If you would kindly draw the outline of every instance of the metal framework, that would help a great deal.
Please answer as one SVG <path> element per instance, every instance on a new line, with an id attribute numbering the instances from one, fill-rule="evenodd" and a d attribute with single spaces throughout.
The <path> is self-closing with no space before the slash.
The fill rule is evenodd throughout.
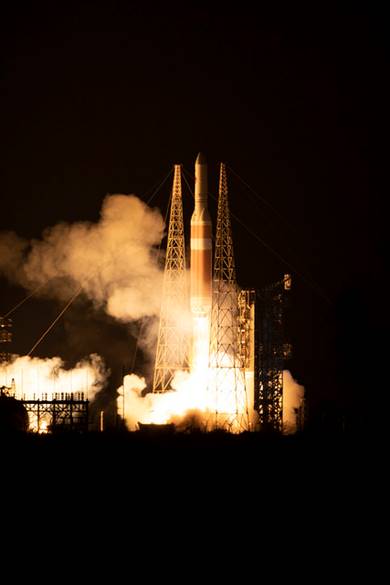
<path id="1" fill-rule="evenodd" d="M 213 297 L 212 304 L 209 364 L 211 372 L 210 389 L 212 396 L 212 403 L 215 410 L 215 426 L 227 427 L 242 430 L 249 428 L 249 421 L 244 370 L 245 365 L 239 347 L 239 319 L 238 296 L 231 225 L 228 198 L 228 190 L 225 164 L 221 163 L 220 168 L 220 175 L 213 279 Z M 229 405 L 226 413 L 224 411 L 225 405 Z"/>
<path id="2" fill-rule="evenodd" d="M 241 289 L 238 296 L 239 316 L 239 347 L 241 363 L 244 365 L 245 370 L 254 370 L 254 316 L 256 292 L 254 289 Z"/>
<path id="3" fill-rule="evenodd" d="M 285 275 L 283 279 L 259 291 L 257 295 L 256 312 L 256 344 L 257 348 L 255 374 L 255 407 L 259 415 L 259 421 L 262 430 L 277 432 L 282 432 L 283 428 L 283 375 L 284 361 L 288 358 L 292 347 L 284 342 L 284 334 L 283 319 L 287 296 L 287 292 L 291 287 L 291 275 Z"/>
<path id="4" fill-rule="evenodd" d="M 56 432 L 61 431 L 84 432 L 88 432 L 88 413 L 89 401 L 83 397 L 83 393 L 64 393 L 58 397 L 51 400 L 44 399 L 32 400 L 22 400 L 21 402 L 29 415 L 30 427 L 37 432 Z"/>
<path id="5" fill-rule="evenodd" d="M 10 361 L 10 355 L 9 348 L 12 341 L 12 319 L 5 317 L 0 317 L 0 365 L 4 365 Z"/>
<path id="6" fill-rule="evenodd" d="M 163 280 L 162 297 L 153 384 L 153 392 L 165 392 L 171 389 L 171 383 L 175 373 L 179 370 L 189 371 L 190 357 L 190 330 L 188 285 L 186 271 L 185 246 L 181 182 L 181 165 L 174 165 L 174 176 L 172 192 L 167 247 Z"/>

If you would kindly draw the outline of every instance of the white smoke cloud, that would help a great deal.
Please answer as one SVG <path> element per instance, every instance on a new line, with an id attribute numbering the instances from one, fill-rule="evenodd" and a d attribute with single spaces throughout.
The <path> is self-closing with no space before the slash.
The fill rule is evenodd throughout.
<path id="1" fill-rule="evenodd" d="M 103 307 L 108 314 L 124 322 L 158 314 L 160 308 L 161 274 L 156 246 L 160 243 L 164 232 L 164 221 L 158 209 L 152 209 L 134 195 L 107 195 L 102 203 L 101 217 L 98 223 L 80 222 L 72 224 L 62 223 L 46 229 L 40 239 L 28 243 L 12 232 L 0 233 L 0 273 L 30 290 L 47 283 L 38 293 L 62 299 L 68 298 L 80 287 L 85 294 L 99 308 Z"/>
<path id="2" fill-rule="evenodd" d="M 79 289 L 99 308 L 103 308 L 109 315 L 126 322 L 143 319 L 143 325 L 137 336 L 140 347 L 151 351 L 154 347 L 158 324 L 157 317 L 160 312 L 162 273 L 156 248 L 164 235 L 164 222 L 159 210 L 150 208 L 134 195 L 108 195 L 103 201 L 100 220 L 96 223 L 82 222 L 71 224 L 61 223 L 44 231 L 41 239 L 27 242 L 12 232 L 0 232 L 0 273 L 29 290 L 42 286 L 38 293 L 63 300 L 67 299 Z M 62 392 L 85 392 L 91 400 L 103 386 L 107 373 L 100 357 L 94 354 L 70 370 L 66 370 L 61 358 L 39 359 L 25 356 L 16 358 L 6 369 L 0 369 L 3 385 L 9 385 L 11 378 L 15 379 L 17 390 L 29 397 Z M 118 391 L 118 407 L 131 430 L 136 429 L 138 421 L 148 422 L 185 421 L 187 416 L 200 420 L 207 404 L 203 404 L 198 389 L 206 384 L 177 379 L 173 391 L 162 395 L 150 393 L 142 396 L 146 385 L 144 378 L 131 374 L 124 378 L 124 385 Z M 302 405 L 304 388 L 295 381 L 289 371 L 283 371 L 284 396 L 283 423 L 285 432 L 296 431 L 297 411 Z M 187 316 L 176 306 L 175 316 L 186 330 L 189 326 Z"/>
<path id="3" fill-rule="evenodd" d="M 129 374 L 124 377 L 123 384 L 118 390 L 117 407 L 126 423 L 129 430 L 138 430 L 138 422 L 144 420 L 147 415 L 150 408 L 150 393 L 143 398 L 142 392 L 146 387 L 145 379 L 134 374 Z"/>
<path id="4" fill-rule="evenodd" d="M 177 372 L 172 384 L 172 390 L 161 394 L 148 393 L 144 395 L 143 391 L 146 387 L 145 379 L 132 374 L 125 376 L 124 385 L 119 388 L 117 402 L 118 411 L 126 422 L 127 426 L 130 430 L 138 430 L 138 422 L 149 423 L 161 423 L 174 422 L 178 429 L 201 428 L 210 427 L 210 413 L 209 395 L 207 391 L 202 393 L 201 389 L 206 387 L 208 383 L 199 384 L 195 375 L 187 372 Z M 285 370 L 283 374 L 283 432 L 288 435 L 297 431 L 297 410 L 303 407 L 304 387 L 296 382 L 289 371 Z"/>
<path id="5" fill-rule="evenodd" d="M 148 393 L 143 396 L 143 391 L 146 387 L 145 379 L 134 374 L 126 375 L 123 380 L 124 384 L 118 389 L 117 407 L 129 430 L 138 430 L 138 423 L 156 423 L 175 422 L 179 427 L 185 423 L 187 419 L 192 418 L 188 422 L 193 424 L 195 416 L 201 421 L 203 414 L 195 408 L 194 391 L 191 392 L 190 379 L 188 372 L 177 372 L 175 379 L 172 384 L 172 390 L 164 393 Z"/>
<path id="6" fill-rule="evenodd" d="M 283 429 L 286 434 L 297 432 L 297 410 L 303 407 L 304 391 L 304 386 L 298 384 L 291 374 L 289 370 L 283 370 Z"/>
<path id="7" fill-rule="evenodd" d="M 103 387 L 109 373 L 106 369 L 102 358 L 96 354 L 92 354 L 87 358 L 83 359 L 70 369 L 65 369 L 63 360 L 59 357 L 48 358 L 44 359 L 26 356 L 13 356 L 11 362 L 0 367 L 0 386 L 14 387 L 17 399 L 42 399 L 45 395 L 50 401 L 54 394 L 69 393 L 84 393 L 84 397 L 91 401 Z"/>

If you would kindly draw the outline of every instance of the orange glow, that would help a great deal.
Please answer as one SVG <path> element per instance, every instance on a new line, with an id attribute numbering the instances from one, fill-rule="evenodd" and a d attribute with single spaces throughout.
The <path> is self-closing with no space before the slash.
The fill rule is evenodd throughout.
<path id="1" fill-rule="evenodd" d="M 231 367 L 231 360 L 226 356 L 218 362 L 225 366 L 220 368 L 209 368 L 209 349 L 209 316 L 204 315 L 194 317 L 193 328 L 193 347 L 192 364 L 190 373 L 178 371 L 172 382 L 172 391 L 161 393 L 148 393 L 145 397 L 141 397 L 141 392 L 145 385 L 143 380 L 134 375 L 126 376 L 125 381 L 125 402 L 129 405 L 125 410 L 125 416 L 130 428 L 137 429 L 136 422 L 162 424 L 173 422 L 179 426 L 185 421 L 186 417 L 194 416 L 199 427 L 206 431 L 221 428 L 236 433 L 249 428 L 249 415 L 247 405 L 246 392 L 243 372 L 238 368 Z M 123 399 L 123 386 L 119 391 L 118 406 L 120 409 Z"/>

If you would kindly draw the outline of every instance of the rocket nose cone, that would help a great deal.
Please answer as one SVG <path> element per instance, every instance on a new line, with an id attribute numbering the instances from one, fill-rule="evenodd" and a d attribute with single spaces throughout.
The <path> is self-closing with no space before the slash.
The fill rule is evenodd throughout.
<path id="1" fill-rule="evenodd" d="M 201 152 L 199 152 L 196 160 L 196 164 L 202 165 L 206 165 L 207 164 L 206 159 L 203 153 Z"/>

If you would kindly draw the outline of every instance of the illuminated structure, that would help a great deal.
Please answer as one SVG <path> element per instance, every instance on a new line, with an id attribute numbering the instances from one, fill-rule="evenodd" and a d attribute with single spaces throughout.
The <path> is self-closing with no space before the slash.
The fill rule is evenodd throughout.
<path id="1" fill-rule="evenodd" d="M 283 428 L 283 370 L 285 360 L 289 358 L 291 353 L 291 345 L 284 343 L 284 314 L 288 292 L 291 288 L 291 276 L 286 274 L 282 280 L 271 285 L 258 292 L 256 306 L 256 335 L 255 346 L 256 350 L 255 389 L 255 407 L 259 415 L 260 427 L 264 430 L 282 432 Z"/>
<path id="2" fill-rule="evenodd" d="M 238 290 L 236 278 L 233 244 L 228 198 L 228 190 L 225 164 L 221 163 L 220 172 L 218 207 L 213 278 L 211 327 L 209 361 L 211 373 L 210 388 L 215 415 L 215 426 L 229 429 L 244 430 L 249 429 L 249 417 L 245 375 L 244 371 L 245 363 L 243 357 L 240 352 Z"/>
<path id="3" fill-rule="evenodd" d="M 164 393 L 172 389 L 172 380 L 178 370 L 194 373 L 195 391 L 201 394 L 207 389 L 207 399 L 202 403 L 207 429 L 221 428 L 235 432 L 258 428 L 281 432 L 283 428 L 283 373 L 284 361 L 288 356 L 288 348 L 283 339 L 283 316 L 287 291 L 292 281 L 287 275 L 282 281 L 260 291 L 240 290 L 237 286 L 229 205 L 226 166 L 221 162 L 220 173 L 214 263 L 212 267 L 212 227 L 208 210 L 207 163 L 201 152 L 195 162 L 195 205 L 191 220 L 191 263 L 190 268 L 191 286 L 188 292 L 186 280 L 185 251 L 180 166 L 175 167 L 158 339 L 152 392 Z M 192 316 L 192 331 L 182 323 L 190 305 Z"/>
<path id="4" fill-rule="evenodd" d="M 0 317 L 0 365 L 6 364 L 10 359 L 10 353 L 9 348 L 12 341 L 12 319 L 5 317 Z"/>
<path id="5" fill-rule="evenodd" d="M 65 393 L 54 393 L 51 399 L 46 395 L 39 399 L 25 400 L 24 398 L 21 402 L 28 414 L 30 425 L 30 430 L 40 433 L 55 432 L 61 431 L 64 432 L 84 432 L 88 431 L 88 414 L 89 400 L 84 398 L 84 392 L 71 393 Z"/>
<path id="6" fill-rule="evenodd" d="M 181 165 L 174 165 L 174 177 L 171 200 L 170 217 L 163 283 L 160 318 L 153 386 L 153 392 L 165 392 L 171 388 L 171 383 L 175 374 L 178 370 L 189 371 L 190 349 L 190 331 L 188 297 L 188 289 L 186 271 L 184 231 L 181 180 Z"/>
<path id="7" fill-rule="evenodd" d="M 250 416 L 250 429 L 256 428 L 257 418 L 255 414 L 254 393 L 255 369 L 257 362 L 255 358 L 255 323 L 256 291 L 253 289 L 240 289 L 238 295 L 238 350 L 240 354 L 240 362 L 242 365 L 245 377 L 245 382 L 248 412 Z"/>

